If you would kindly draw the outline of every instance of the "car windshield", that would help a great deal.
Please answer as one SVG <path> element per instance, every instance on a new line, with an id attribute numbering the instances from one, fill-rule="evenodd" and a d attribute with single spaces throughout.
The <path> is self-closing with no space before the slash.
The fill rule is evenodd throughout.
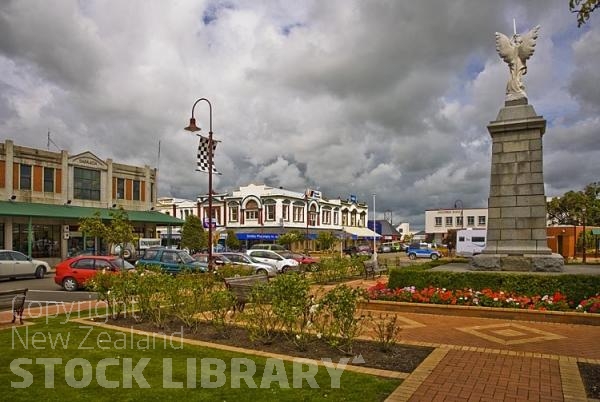
<path id="1" fill-rule="evenodd" d="M 136 268 L 133 265 L 127 261 L 120 258 L 117 258 L 111 261 L 111 265 L 116 268 L 121 269 L 127 270 Z"/>
<path id="2" fill-rule="evenodd" d="M 179 252 L 178 255 L 181 259 L 183 263 L 190 263 L 195 261 L 188 253 L 184 252 Z"/>
<path id="3" fill-rule="evenodd" d="M 248 258 L 251 262 L 255 263 L 259 263 L 261 262 L 252 256 L 248 256 Z"/>

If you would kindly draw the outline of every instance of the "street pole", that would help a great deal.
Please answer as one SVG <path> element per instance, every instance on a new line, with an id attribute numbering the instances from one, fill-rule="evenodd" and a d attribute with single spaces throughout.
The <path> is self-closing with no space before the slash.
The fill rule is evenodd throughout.
<path id="1" fill-rule="evenodd" d="M 209 107 L 209 126 L 208 149 L 207 151 L 208 155 L 208 268 L 211 272 L 213 268 L 212 253 L 213 255 L 212 245 L 213 241 L 212 236 L 213 232 L 212 227 L 213 224 L 212 219 L 212 195 L 213 191 L 212 187 L 213 171 L 213 140 L 212 117 L 212 106 L 209 100 L 205 98 L 199 98 L 193 105 L 189 125 L 184 129 L 191 132 L 200 131 L 200 128 L 196 126 L 194 115 L 195 106 L 201 101 L 205 101 Z"/>
<path id="2" fill-rule="evenodd" d="M 585 207 L 583 207 L 582 210 L 583 230 L 582 245 L 583 249 L 583 253 L 582 260 L 583 264 L 586 264 L 586 212 L 587 212 Z"/>
<path id="3" fill-rule="evenodd" d="M 376 229 L 376 217 L 375 219 L 376 209 L 375 205 L 376 199 L 376 193 L 373 193 L 373 233 L 374 231 L 373 238 L 373 260 L 376 261 L 377 259 L 376 240 L 376 235 L 375 237 Z"/>

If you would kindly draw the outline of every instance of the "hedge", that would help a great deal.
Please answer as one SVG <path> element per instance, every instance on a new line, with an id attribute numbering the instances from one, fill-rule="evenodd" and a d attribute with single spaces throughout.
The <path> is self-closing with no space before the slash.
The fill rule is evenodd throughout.
<path id="1" fill-rule="evenodd" d="M 551 295 L 558 290 L 571 301 L 578 302 L 600 293 L 600 275 L 576 275 L 570 274 L 550 275 L 504 272 L 458 272 L 415 270 L 403 268 L 401 269 L 392 269 L 389 276 L 388 288 L 393 289 L 414 286 L 419 289 L 431 286 L 455 290 L 460 289 L 467 289 L 480 290 L 488 288 L 494 291 L 512 292 L 524 296 Z"/>

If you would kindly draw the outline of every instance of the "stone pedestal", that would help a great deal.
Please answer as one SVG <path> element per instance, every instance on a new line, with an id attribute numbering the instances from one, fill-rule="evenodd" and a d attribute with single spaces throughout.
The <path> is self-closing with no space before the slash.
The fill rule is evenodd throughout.
<path id="1" fill-rule="evenodd" d="M 545 131 L 546 123 L 544 118 L 536 115 L 535 109 L 524 101 L 520 103 L 509 103 L 499 111 L 498 118 L 487 126 L 493 141 L 491 169 L 490 192 L 488 203 L 488 223 L 486 247 L 481 254 L 474 257 L 471 264 L 473 270 L 545 271 L 563 271 L 564 263 L 562 256 L 552 253 L 547 244 L 547 236 L 546 199 L 544 191 L 542 149 L 542 137 Z"/>

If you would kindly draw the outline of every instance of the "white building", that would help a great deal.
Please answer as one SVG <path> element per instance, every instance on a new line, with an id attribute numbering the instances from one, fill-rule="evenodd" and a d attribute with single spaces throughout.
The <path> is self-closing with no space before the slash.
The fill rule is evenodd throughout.
<path id="1" fill-rule="evenodd" d="M 441 243 L 449 229 L 455 230 L 468 228 L 487 229 L 487 218 L 488 212 L 487 208 L 469 208 L 459 209 L 456 208 L 452 209 L 438 209 L 425 211 L 425 231 L 429 237 L 433 236 L 432 242 Z"/>
<path id="2" fill-rule="evenodd" d="M 299 231 L 306 234 L 306 238 L 310 240 L 309 247 L 315 246 L 312 242 L 321 231 L 329 231 L 351 242 L 372 239 L 379 236 L 367 227 L 368 207 L 366 203 L 353 200 L 328 199 L 323 196 L 320 191 L 310 190 L 299 192 L 262 185 L 251 184 L 227 194 L 212 194 L 212 220 L 217 230 L 234 230 L 238 239 L 250 243 L 258 241 L 274 241 L 281 235 L 292 230 Z M 167 198 L 159 198 L 157 207 L 160 211 L 183 219 L 190 214 L 198 215 L 206 227 L 208 223 L 208 195 L 201 195 L 196 202 Z"/>

